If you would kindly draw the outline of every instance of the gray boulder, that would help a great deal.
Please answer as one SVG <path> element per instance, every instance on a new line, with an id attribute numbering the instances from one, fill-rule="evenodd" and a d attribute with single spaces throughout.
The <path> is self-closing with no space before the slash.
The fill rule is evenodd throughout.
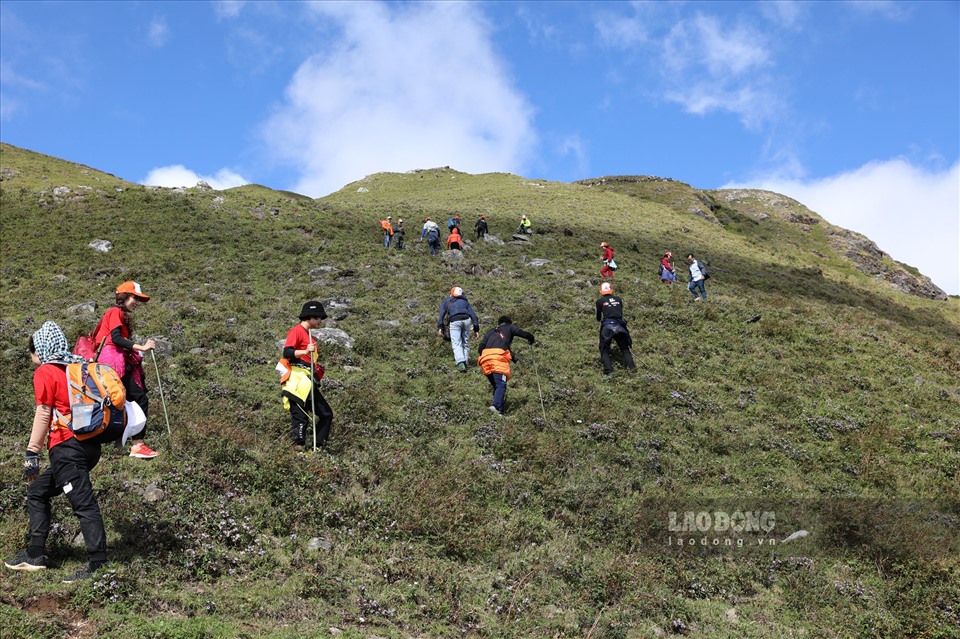
<path id="1" fill-rule="evenodd" d="M 502 246 L 506 243 L 495 235 L 486 234 L 483 238 L 485 242 L 490 243 L 501 246 Z"/>
<path id="2" fill-rule="evenodd" d="M 550 263 L 550 260 L 538 258 L 536 259 L 530 260 L 527 264 L 528 267 L 535 268 L 543 266 Z"/>
<path id="3" fill-rule="evenodd" d="M 99 252 L 105 253 L 110 251 L 113 247 L 112 243 L 109 240 L 95 239 L 88 244 L 88 247 L 93 249 Z"/>
<path id="4" fill-rule="evenodd" d="M 324 343 L 339 346 L 348 349 L 353 349 L 354 345 L 354 340 L 343 330 L 335 328 L 321 328 L 310 331 L 316 341 Z"/>
<path id="5" fill-rule="evenodd" d="M 441 259 L 448 262 L 462 262 L 464 258 L 462 251 L 456 250 L 448 250 L 441 253 Z"/>
<path id="6" fill-rule="evenodd" d="M 71 306 L 66 309 L 68 314 L 73 315 L 92 314 L 96 312 L 99 304 L 95 301 L 91 301 Z"/>

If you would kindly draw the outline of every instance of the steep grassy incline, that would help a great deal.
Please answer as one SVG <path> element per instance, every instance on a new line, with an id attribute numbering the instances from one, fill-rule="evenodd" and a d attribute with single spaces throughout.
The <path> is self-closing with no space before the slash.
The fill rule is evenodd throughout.
<path id="1" fill-rule="evenodd" d="M 154 299 L 136 313 L 136 333 L 169 340 L 173 355 L 157 357 L 174 432 L 167 440 L 152 362 L 150 441 L 163 455 L 149 464 L 108 452 L 94 474 L 114 562 L 106 575 L 69 587 L 59 577 L 84 561 L 76 522 L 61 499 L 48 549 L 56 568 L 37 575 L 0 571 L 0 628 L 13 637 L 654 637 L 949 637 L 958 636 L 960 472 L 960 303 L 909 296 L 858 270 L 821 224 L 792 223 L 769 212 L 761 224 L 733 204 L 701 215 L 643 194 L 499 174 L 469 175 L 446 169 L 369 176 L 319 201 L 254 185 L 226 191 L 150 189 L 120 181 L 99 189 L 82 178 L 116 179 L 6 145 L 0 146 L 0 309 L 0 550 L 10 555 L 23 544 L 26 521 L 20 465 L 33 405 L 26 339 L 46 318 L 58 321 L 71 339 L 91 329 L 121 280 L 136 279 Z M 355 339 L 354 349 L 324 345 L 324 393 L 336 413 L 330 453 L 300 455 L 290 449 L 273 369 L 282 339 L 305 299 L 324 299 L 334 325 Z M 435 336 L 436 310 L 451 286 L 462 285 L 486 329 L 504 312 L 538 337 L 536 346 L 519 343 L 505 420 L 489 413 L 490 385 L 476 372 L 457 374 L 448 345 Z M 600 240 L 617 250 L 616 291 L 625 301 L 639 371 L 629 375 L 618 363 L 612 381 L 600 375 L 593 304 L 598 295 Z M 492 234 L 509 241 L 521 213 L 530 215 L 537 233 L 526 243 L 471 242 L 460 261 L 433 257 L 416 241 L 424 216 L 442 222 L 461 214 L 470 239 L 475 217 L 488 214 Z M 775 511 L 777 524 L 762 535 L 670 530 L 670 512 Z M 710 261 L 709 302 L 693 305 L 684 287 L 659 284 L 656 261 L 665 248 Z M 408 251 L 382 250 L 378 219 L 388 214 L 406 219 Z M 708 546 L 675 547 L 676 538 L 709 538 Z M 87 247 L 94 238 L 113 242 L 107 254 Z M 69 308 L 90 300 L 101 304 L 96 314 Z M 810 533 L 781 547 L 778 542 L 800 528 Z M 734 537 L 744 546 L 710 547 Z"/>

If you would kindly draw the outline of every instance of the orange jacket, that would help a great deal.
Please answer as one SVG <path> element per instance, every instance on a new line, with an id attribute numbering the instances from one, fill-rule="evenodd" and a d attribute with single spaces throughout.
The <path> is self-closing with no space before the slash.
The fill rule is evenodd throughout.
<path id="1" fill-rule="evenodd" d="M 384 230 L 385 234 L 393 235 L 394 231 L 390 222 L 386 220 L 380 220 L 381 228 Z"/>
<path id="2" fill-rule="evenodd" d="M 448 237 L 446 241 L 446 246 L 447 244 L 448 248 L 451 243 L 456 242 L 462 246 L 462 239 L 461 235 L 457 231 L 455 227 Z"/>
<path id="3" fill-rule="evenodd" d="M 496 373 L 504 374 L 509 379 L 511 374 L 510 365 L 512 358 L 510 351 L 497 348 L 489 348 L 483 350 L 478 361 L 478 365 L 482 367 L 482 373 L 485 375 Z"/>

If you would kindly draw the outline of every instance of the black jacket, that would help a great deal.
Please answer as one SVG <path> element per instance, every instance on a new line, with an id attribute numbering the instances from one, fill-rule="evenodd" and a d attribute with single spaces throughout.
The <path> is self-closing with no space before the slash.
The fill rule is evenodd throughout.
<path id="1" fill-rule="evenodd" d="M 482 353 L 484 349 L 491 348 L 497 348 L 505 350 L 510 350 L 513 338 L 518 337 L 525 339 L 532 345 L 535 341 L 534 335 L 512 324 L 502 324 L 496 328 L 487 331 L 481 339 L 478 348 L 478 352 Z"/>
<path id="2" fill-rule="evenodd" d="M 605 295 L 596 301 L 596 320 L 601 321 L 611 319 L 623 319 L 623 304 L 621 298 L 613 295 Z"/>

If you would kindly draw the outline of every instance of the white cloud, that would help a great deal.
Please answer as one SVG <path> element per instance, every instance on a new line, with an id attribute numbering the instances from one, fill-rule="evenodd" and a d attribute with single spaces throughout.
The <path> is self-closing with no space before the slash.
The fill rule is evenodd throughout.
<path id="1" fill-rule="evenodd" d="M 181 165 L 153 168 L 140 183 L 146 185 L 168 187 L 194 187 L 200 181 L 207 182 L 214 190 L 222 190 L 248 184 L 250 182 L 230 169 L 221 169 L 213 176 L 207 176 L 201 175 Z"/>
<path id="2" fill-rule="evenodd" d="M 469 172 L 507 171 L 520 172 L 535 144 L 530 105 L 515 87 L 491 43 L 491 28 L 473 5 L 465 3 L 390 4 L 366 3 L 317 3 L 308 6 L 328 30 L 332 22 L 342 30 L 341 35 L 300 66 L 286 90 L 285 99 L 262 129 L 264 140 L 275 156 L 295 167 L 299 175 L 293 190 L 315 196 L 331 192 L 372 172 L 446 166 Z"/>
<path id="3" fill-rule="evenodd" d="M 156 18 L 149 24 L 147 38 L 151 47 L 158 48 L 164 47 L 169 37 L 169 28 L 165 18 Z"/>
<path id="4" fill-rule="evenodd" d="M 729 185 L 723 188 L 761 188 L 781 193 L 799 201 L 831 223 L 864 234 L 895 259 L 917 268 L 949 294 L 960 294 L 960 162 L 945 170 L 927 170 L 901 159 L 869 163 L 855 170 L 834 176 L 809 181 L 773 178 L 755 180 L 745 184 Z"/>
<path id="5" fill-rule="evenodd" d="M 215 14 L 219 17 L 224 18 L 233 18 L 239 16 L 246 3 L 244 0 L 218 0 L 213 2 Z"/>
<path id="6" fill-rule="evenodd" d="M 908 18 L 910 14 L 910 8 L 906 2 L 898 2 L 891 0 L 848 0 L 847 4 L 856 11 L 868 15 L 876 15 L 895 22 L 899 22 Z"/>

